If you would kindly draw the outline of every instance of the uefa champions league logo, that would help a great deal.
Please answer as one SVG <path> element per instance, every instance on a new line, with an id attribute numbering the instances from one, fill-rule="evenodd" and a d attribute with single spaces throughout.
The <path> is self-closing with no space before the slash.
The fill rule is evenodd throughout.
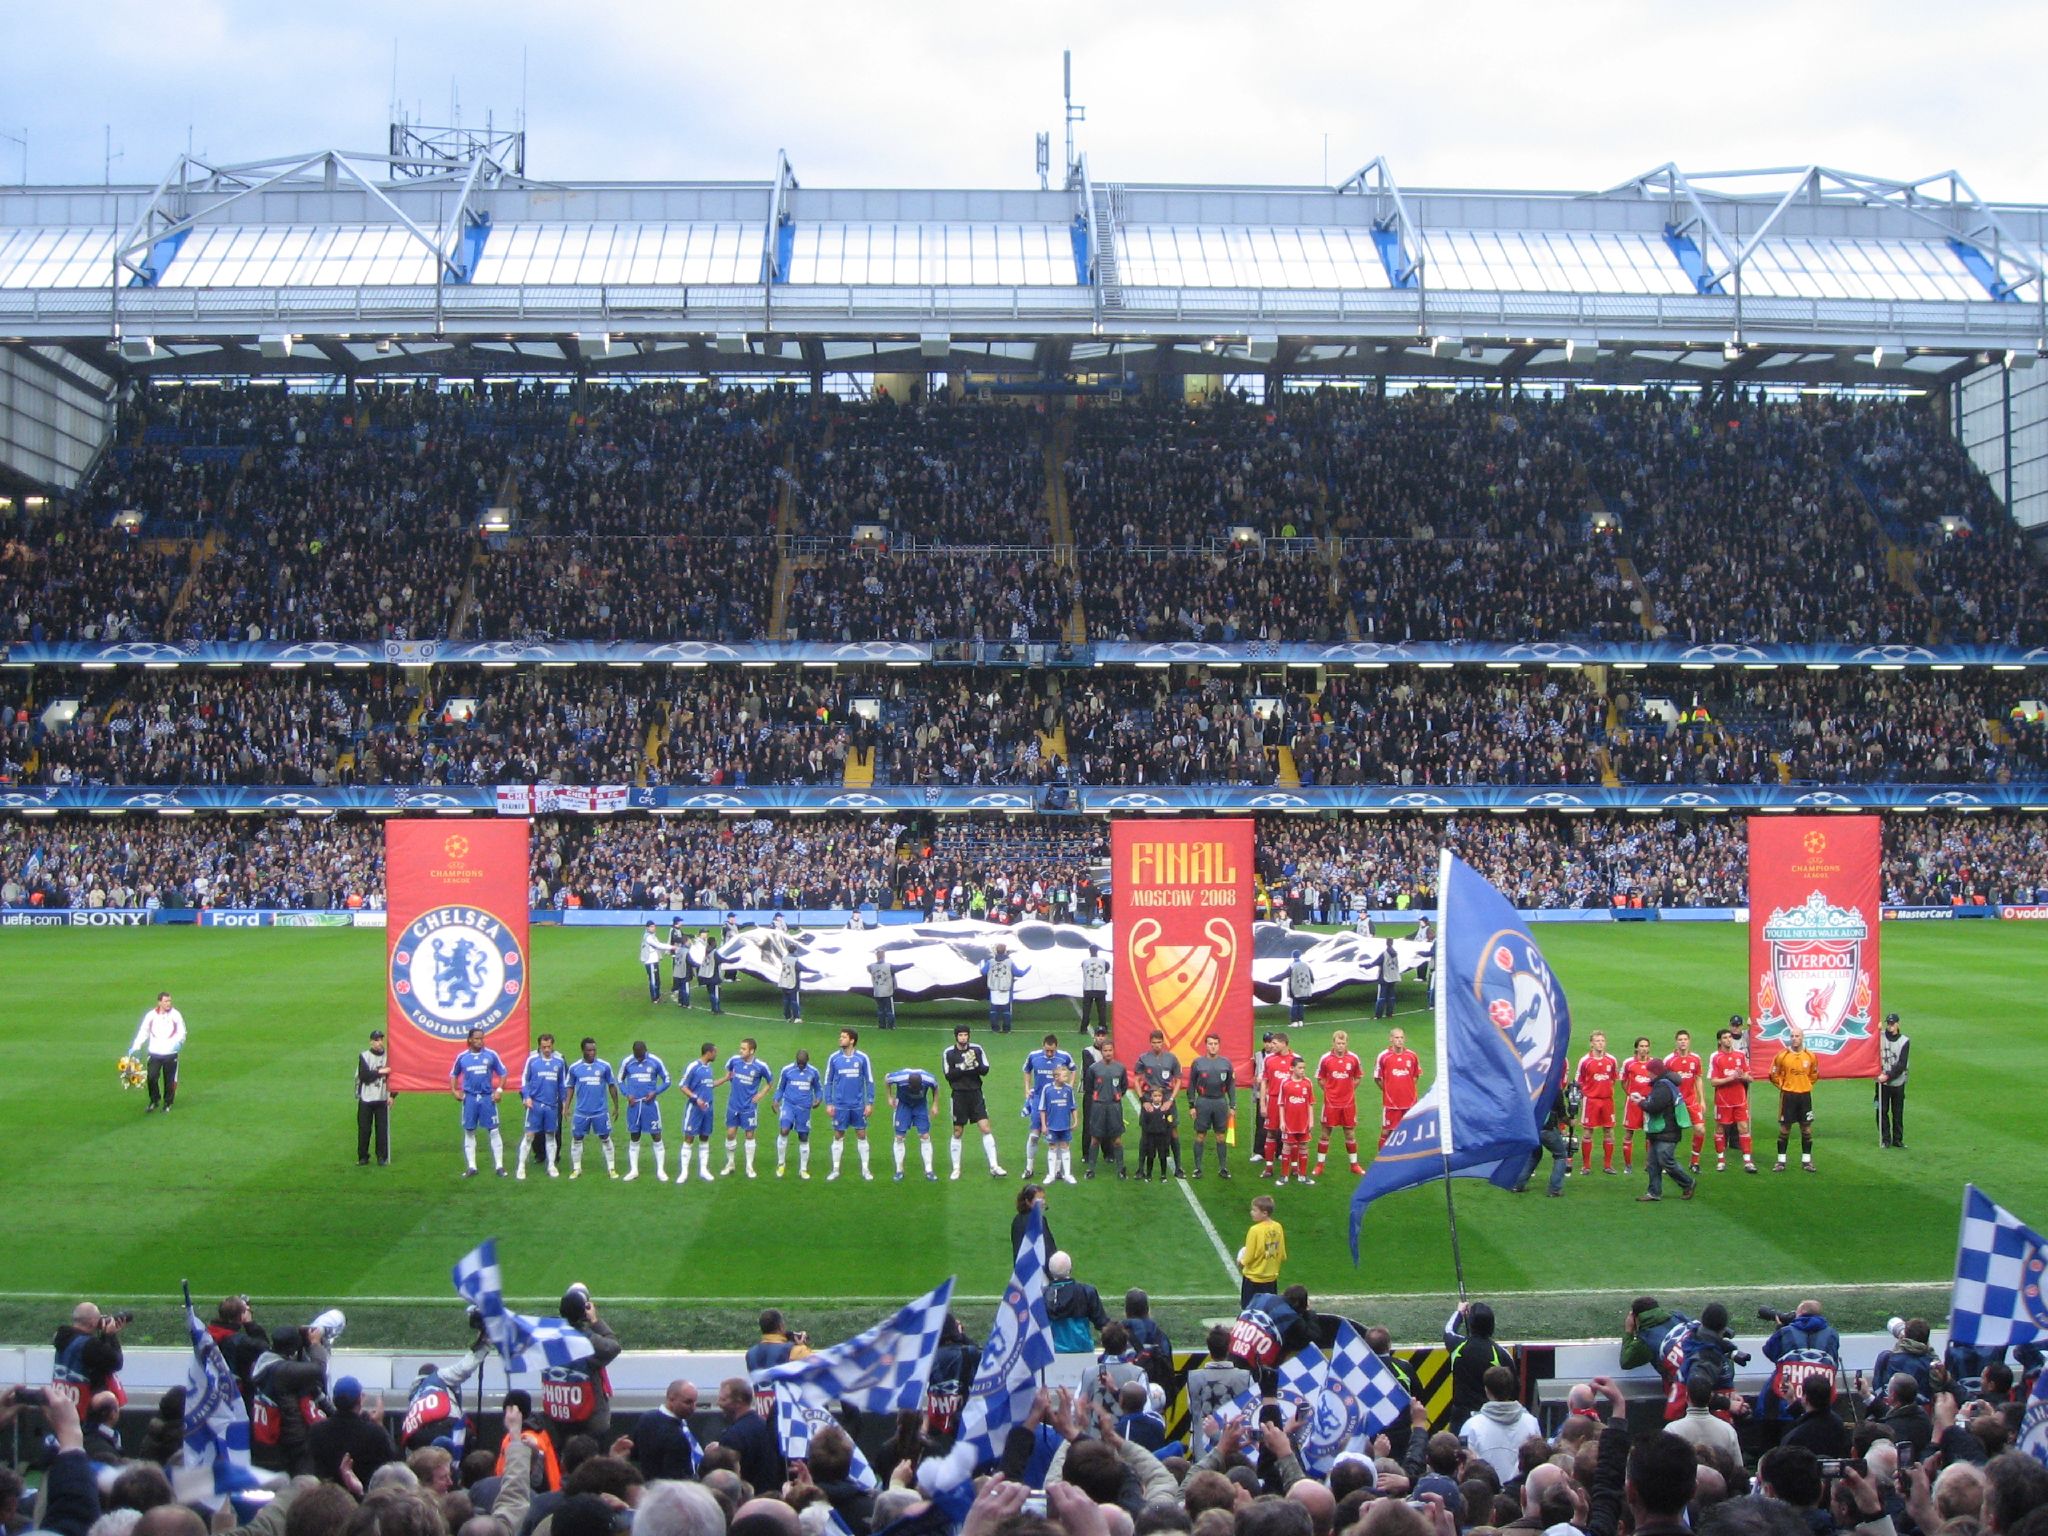
<path id="1" fill-rule="evenodd" d="M 415 1026 L 435 1038 L 460 1041 L 473 1029 L 493 1030 L 511 1014 L 523 993 L 525 960 L 519 944 L 501 920 L 479 908 L 454 905 L 433 908 L 407 925 L 391 954 L 389 985 L 392 998 Z"/>

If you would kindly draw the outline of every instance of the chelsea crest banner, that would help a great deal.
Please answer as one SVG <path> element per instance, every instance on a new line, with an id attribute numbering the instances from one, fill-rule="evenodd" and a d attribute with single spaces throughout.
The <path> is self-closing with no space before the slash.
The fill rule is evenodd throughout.
<path id="1" fill-rule="evenodd" d="M 1183 1064 L 1202 1053 L 1207 1034 L 1219 1034 L 1224 1056 L 1248 1072 L 1252 1054 L 1252 886 L 1254 871 L 1254 827 L 1251 818 L 1199 819 L 1121 818 L 1112 820 L 1113 984 L 1116 1051 L 1127 1064 L 1149 1048 L 1149 1035 L 1157 1028 Z"/>
<path id="2" fill-rule="evenodd" d="M 446 1092 L 452 1063 L 472 1029 L 481 1029 L 516 1085 L 528 1048 L 528 926 L 529 822 L 514 818 L 452 822 L 436 818 L 394 818 L 386 823 L 387 941 L 387 1024 L 393 1090 Z"/>
<path id="3" fill-rule="evenodd" d="M 1765 1072 L 1793 1029 L 1801 1030 L 1822 1078 L 1875 1078 L 1880 1070 L 1876 1022 L 1880 1017 L 1881 821 L 1877 816 L 1754 816 L 1748 821 L 1751 1037 L 1752 1072 Z"/>

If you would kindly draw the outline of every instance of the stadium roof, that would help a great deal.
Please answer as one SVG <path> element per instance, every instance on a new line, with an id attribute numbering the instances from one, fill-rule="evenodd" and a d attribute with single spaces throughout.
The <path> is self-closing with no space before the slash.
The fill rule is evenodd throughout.
<path id="1" fill-rule="evenodd" d="M 1064 191 L 804 188 L 783 155 L 760 183 L 553 183 L 518 175 L 487 153 L 427 161 L 325 151 L 229 166 L 181 156 L 157 186 L 0 189 L 0 343 L 55 345 L 94 365 L 172 373 L 790 373 L 957 370 L 1007 375 L 1280 372 L 1292 375 L 1746 379 L 1839 384 L 1943 381 L 2048 347 L 2048 206 L 1986 204 L 1955 171 L 1904 181 L 1814 167 L 1698 174 L 1667 164 L 1594 193 L 1402 188 L 1378 159 L 1336 187 L 1178 186 L 1097 182 L 1083 158 Z"/>

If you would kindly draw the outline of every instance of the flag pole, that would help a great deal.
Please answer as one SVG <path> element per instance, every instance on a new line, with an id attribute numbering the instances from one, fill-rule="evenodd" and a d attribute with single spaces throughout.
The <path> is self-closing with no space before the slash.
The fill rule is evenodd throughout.
<path id="1" fill-rule="evenodd" d="M 1445 930 L 1449 907 L 1447 890 L 1451 875 L 1452 855 L 1447 845 L 1440 850 L 1439 873 L 1437 884 L 1437 926 L 1430 963 L 1437 1076 L 1444 1089 L 1438 1100 L 1439 1144 L 1448 1228 L 1459 1300 L 1464 1303 L 1466 1294 L 1452 1185 L 1450 1096 L 1453 1086 L 1448 1067 L 1448 1015 L 1443 970 L 1438 958 L 1446 952 Z"/>

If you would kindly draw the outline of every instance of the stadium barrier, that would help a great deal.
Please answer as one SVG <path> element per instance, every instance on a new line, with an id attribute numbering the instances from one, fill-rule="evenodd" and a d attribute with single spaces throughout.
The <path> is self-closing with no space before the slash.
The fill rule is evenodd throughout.
<path id="1" fill-rule="evenodd" d="M 99 908 L 95 909 L 0 909 L 0 927 L 96 927 L 191 926 L 243 928 L 385 928 L 384 910 L 284 909 Z M 690 927 L 721 927 L 729 914 L 745 925 L 768 926 L 779 916 L 790 927 L 809 930 L 847 928 L 850 914 L 844 909 L 658 908 L 541 908 L 530 911 L 530 923 L 543 926 L 621 928 L 678 922 Z M 1747 907 L 1594 908 L 1519 909 L 1520 917 L 1531 923 L 1689 922 L 1698 923 L 1747 923 Z M 1882 915 L 1888 922 L 1968 919 L 2048 921 L 2048 904 L 2006 904 L 1950 907 L 1885 907 Z M 863 923 L 870 927 L 908 926 L 926 921 L 921 910 L 869 908 L 862 909 Z M 1408 924 L 1434 911 L 1417 908 L 1374 910 L 1370 915 L 1376 924 Z"/>

